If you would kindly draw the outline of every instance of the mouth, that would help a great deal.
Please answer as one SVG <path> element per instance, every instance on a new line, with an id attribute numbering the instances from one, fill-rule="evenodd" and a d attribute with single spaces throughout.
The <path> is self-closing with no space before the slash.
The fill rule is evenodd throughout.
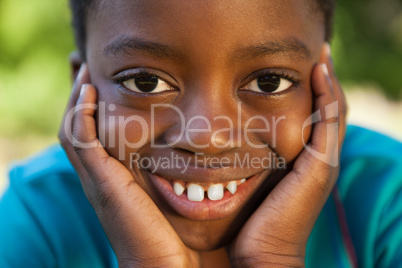
<path id="1" fill-rule="evenodd" d="M 173 181 L 172 183 L 174 192 L 177 196 L 181 196 L 186 190 L 186 195 L 189 201 L 199 202 L 203 202 L 205 195 L 210 200 L 215 201 L 222 200 L 224 196 L 224 192 L 227 190 L 233 195 L 236 193 L 238 185 L 244 184 L 247 180 L 246 178 L 243 178 L 239 180 L 234 180 L 227 183 L 219 183 L 207 185 L 204 186 L 200 183 L 186 183 L 182 181 Z"/>
<path id="2" fill-rule="evenodd" d="M 261 174 L 266 172 L 261 172 L 251 176 L 220 183 L 215 182 L 211 183 L 205 182 L 187 182 L 180 180 L 169 179 L 147 171 L 146 175 L 153 185 L 170 207 L 180 215 L 187 218 L 195 220 L 217 220 L 227 217 L 232 214 L 245 204 L 249 197 L 256 189 L 260 183 L 262 177 Z"/>

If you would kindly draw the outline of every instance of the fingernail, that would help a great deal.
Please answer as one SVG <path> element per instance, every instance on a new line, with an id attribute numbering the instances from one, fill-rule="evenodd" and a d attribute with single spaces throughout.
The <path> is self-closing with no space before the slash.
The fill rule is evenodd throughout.
<path id="1" fill-rule="evenodd" d="M 88 87 L 88 84 L 83 84 L 81 87 L 80 91 L 80 95 L 79 97 L 81 100 L 81 98 L 85 93 Z"/>
<path id="2" fill-rule="evenodd" d="M 86 65 L 84 62 L 83 65 L 82 63 L 78 73 L 76 80 L 80 82 L 81 80 L 82 82 L 82 78 L 84 74 L 85 65 Z"/>
<path id="3" fill-rule="evenodd" d="M 321 67 L 323 71 L 326 76 L 329 76 L 329 73 L 327 65 L 324 63 L 323 64 L 322 62 Z"/>
<path id="4" fill-rule="evenodd" d="M 333 61 L 332 56 L 331 47 L 329 43 L 326 43 L 325 46 L 325 52 L 328 58 L 328 61 L 331 66 L 333 66 Z"/>
<path id="5" fill-rule="evenodd" d="M 329 43 L 325 43 L 325 51 L 328 57 L 331 57 L 331 47 Z"/>

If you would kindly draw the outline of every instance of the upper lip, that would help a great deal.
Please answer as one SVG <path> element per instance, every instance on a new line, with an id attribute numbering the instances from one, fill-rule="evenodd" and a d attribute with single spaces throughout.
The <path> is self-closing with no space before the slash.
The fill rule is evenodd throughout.
<path id="1" fill-rule="evenodd" d="M 144 169 L 168 180 L 177 180 L 186 182 L 211 183 L 223 183 L 250 177 L 265 170 L 264 167 L 253 167 L 247 164 L 247 163 L 243 166 L 236 162 L 236 153 L 242 161 L 246 153 L 240 151 L 212 156 L 196 155 L 187 151 L 177 150 L 168 150 L 160 149 L 156 155 L 141 155 L 141 159 L 145 157 L 150 159 L 154 159 L 156 161 L 151 162 L 149 167 Z M 186 160 L 184 166 L 182 161 L 177 165 L 175 163 L 165 167 L 160 164 L 156 164 L 159 159 L 172 159 L 172 157 Z M 253 157 L 267 157 L 267 151 L 263 150 L 254 150 L 253 153 L 248 152 L 250 159 Z M 220 164 L 211 165 L 209 164 L 205 165 L 202 161 L 213 158 Z M 226 159 L 226 161 L 221 161 L 222 159 Z M 203 160 L 200 162 L 196 162 L 200 160 Z"/>
<path id="2" fill-rule="evenodd" d="M 170 169 L 161 169 L 154 171 L 155 174 L 164 178 L 168 180 L 177 180 L 186 182 L 205 183 L 222 183 L 240 179 L 247 178 L 261 172 L 265 170 L 263 169 L 257 171 L 243 168 L 234 168 L 230 167 L 218 168 L 202 168 L 193 166 L 189 166 L 185 172 L 181 172 L 184 170 L 174 168 Z"/>

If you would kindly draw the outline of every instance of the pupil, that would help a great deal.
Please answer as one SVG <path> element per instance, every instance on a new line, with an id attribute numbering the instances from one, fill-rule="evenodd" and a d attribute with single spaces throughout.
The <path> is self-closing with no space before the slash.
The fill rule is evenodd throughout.
<path id="1" fill-rule="evenodd" d="M 143 92 L 150 92 L 154 90 L 157 87 L 158 83 L 158 78 L 153 76 L 140 76 L 135 78 L 135 84 L 138 89 Z"/>
<path id="2" fill-rule="evenodd" d="M 263 76 L 258 77 L 257 82 L 257 84 L 260 90 L 264 92 L 273 92 L 278 89 L 278 88 L 280 84 L 280 77 L 276 76 L 272 76 L 267 75 Z"/>

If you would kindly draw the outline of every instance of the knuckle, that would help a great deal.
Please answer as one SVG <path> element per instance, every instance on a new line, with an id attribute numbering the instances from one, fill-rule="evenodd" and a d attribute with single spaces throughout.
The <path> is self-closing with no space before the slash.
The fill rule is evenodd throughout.
<path id="1" fill-rule="evenodd" d="M 88 155 L 87 150 L 89 149 L 84 148 L 78 144 L 72 143 L 72 147 L 79 160 L 85 168 L 89 173 L 96 169 L 96 163 L 93 162 L 95 161 L 91 159 L 90 155 Z"/>
<path id="2" fill-rule="evenodd" d="M 92 176 L 89 171 L 89 175 L 92 179 L 92 189 L 90 189 L 91 193 L 91 201 L 90 199 L 91 204 L 97 213 L 97 214 L 102 215 L 108 215 L 114 211 L 115 197 L 114 193 L 111 190 L 107 183 L 103 181 L 92 178 L 94 177 Z"/>
<path id="3" fill-rule="evenodd" d="M 326 119 L 326 123 L 329 124 L 339 124 L 340 122 L 340 116 L 335 116 L 337 117 L 334 117 Z"/>
<path id="4" fill-rule="evenodd" d="M 319 190 L 321 194 L 327 193 L 330 189 L 332 184 L 330 182 L 327 178 L 327 176 L 319 174 L 314 174 L 313 173 L 312 178 L 316 183 L 316 186 L 318 190 Z"/>
<path id="5" fill-rule="evenodd" d="M 96 180 L 93 186 L 92 193 L 93 191 L 92 201 L 92 205 L 97 213 L 98 215 L 107 216 L 114 219 L 119 212 L 119 208 L 117 194 L 113 191 L 113 187 L 110 187 L 110 183 L 106 180 Z"/>
<path id="6" fill-rule="evenodd" d="M 110 213 L 113 209 L 113 204 L 114 196 L 112 192 L 105 190 L 105 188 L 101 185 L 97 184 L 97 186 L 95 188 L 95 194 L 97 210 L 100 211 L 102 211 L 104 213 Z"/>
<path id="7" fill-rule="evenodd" d="M 79 146 L 73 146 L 73 148 L 79 160 L 85 168 L 86 169 L 88 173 L 94 173 L 93 170 L 94 170 L 98 167 L 96 167 L 96 163 L 94 163 L 94 159 L 93 161 L 90 157 L 89 158 L 86 149 Z"/>
<path id="8" fill-rule="evenodd" d="M 324 163 L 322 163 L 321 167 L 316 171 L 312 174 L 312 178 L 316 185 L 318 190 L 323 194 L 327 194 L 331 191 L 338 176 L 337 175 L 337 169 L 330 166 Z"/>
<path id="9" fill-rule="evenodd" d="M 85 147 L 84 149 L 79 143 L 74 143 L 74 142 L 71 144 L 73 148 L 76 153 L 80 158 L 80 159 L 82 158 L 85 151 Z"/>

